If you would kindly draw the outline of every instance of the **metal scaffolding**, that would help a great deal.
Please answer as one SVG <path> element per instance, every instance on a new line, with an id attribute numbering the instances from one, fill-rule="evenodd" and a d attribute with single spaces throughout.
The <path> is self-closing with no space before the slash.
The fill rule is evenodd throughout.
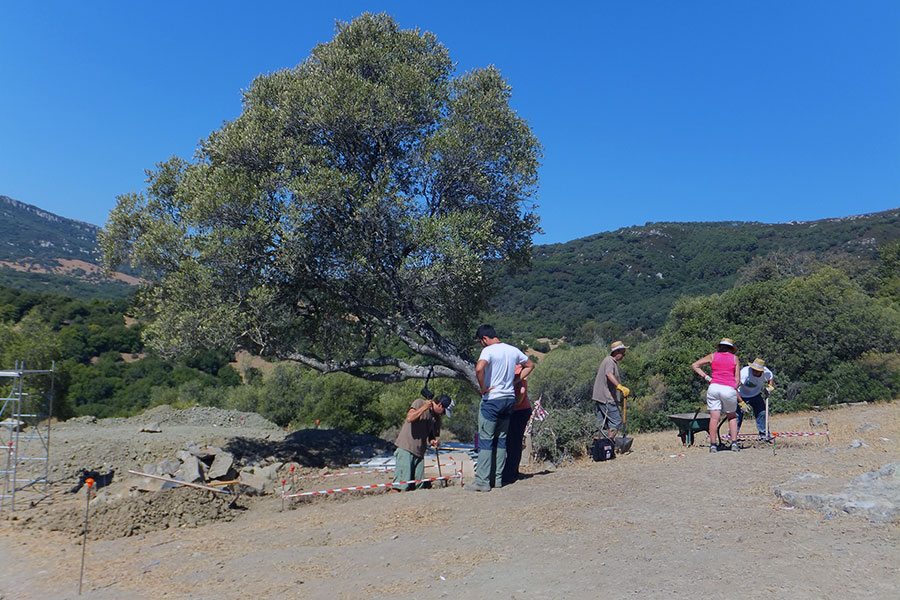
<path id="1" fill-rule="evenodd" d="M 15 510 L 16 496 L 26 490 L 47 492 L 49 469 L 50 443 L 50 431 L 55 381 L 55 361 L 49 370 L 26 369 L 24 361 L 17 361 L 14 370 L 0 370 L 0 393 L 6 397 L 0 397 L 0 442 L 6 454 L 5 461 L 0 454 L 0 463 L 2 479 L 2 493 L 0 497 L 0 511 L 8 507 L 10 511 Z"/>

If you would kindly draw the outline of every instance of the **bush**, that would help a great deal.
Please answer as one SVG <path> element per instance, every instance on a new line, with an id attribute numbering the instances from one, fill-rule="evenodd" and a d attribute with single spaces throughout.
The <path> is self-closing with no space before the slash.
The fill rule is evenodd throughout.
<path id="1" fill-rule="evenodd" d="M 549 411 L 548 416 L 542 421 L 534 423 L 532 438 L 533 447 L 537 460 L 547 460 L 555 464 L 580 458 L 588 453 L 588 447 L 597 431 L 596 416 L 592 413 L 588 413 L 580 408 L 563 408 Z"/>
<path id="2" fill-rule="evenodd" d="M 594 380 L 600 363 L 606 355 L 606 349 L 593 345 L 573 347 L 560 347 L 546 355 L 528 378 L 529 394 L 532 399 L 542 395 L 546 406 L 551 409 L 576 408 L 585 413 L 592 404 L 591 398 Z"/>

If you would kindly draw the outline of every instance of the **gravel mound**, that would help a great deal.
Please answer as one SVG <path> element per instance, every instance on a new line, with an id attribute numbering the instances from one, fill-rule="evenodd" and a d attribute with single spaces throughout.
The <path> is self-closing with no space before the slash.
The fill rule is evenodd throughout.
<path id="1" fill-rule="evenodd" d="M 92 416 L 77 417 L 64 422 L 59 426 L 98 425 L 114 426 L 119 425 L 132 425 L 138 428 L 145 425 L 174 426 L 223 427 L 245 428 L 276 431 L 281 430 L 278 426 L 256 413 L 245 412 L 204 406 L 196 406 L 185 409 L 176 409 L 168 405 L 159 405 L 133 417 L 98 419 Z"/>

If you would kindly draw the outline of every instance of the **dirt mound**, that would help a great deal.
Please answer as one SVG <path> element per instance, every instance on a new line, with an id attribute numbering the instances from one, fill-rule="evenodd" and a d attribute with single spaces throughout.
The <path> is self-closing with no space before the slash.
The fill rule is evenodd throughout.
<path id="1" fill-rule="evenodd" d="M 183 425 L 209 427 L 244 427 L 256 429 L 262 429 L 279 430 L 278 426 L 256 413 L 243 412 L 212 407 L 196 406 L 185 409 L 175 409 L 167 405 L 161 405 L 148 410 L 139 415 L 126 419 L 126 422 L 138 425 L 150 424 L 169 425 Z"/>
<path id="2" fill-rule="evenodd" d="M 100 495 L 91 502 L 88 536 L 92 539 L 114 539 L 152 531 L 184 527 L 195 527 L 216 521 L 231 521 L 241 513 L 240 509 L 228 507 L 234 497 L 188 488 L 178 488 L 159 493 L 140 493 L 130 496 L 106 498 Z M 83 498 L 79 498 L 82 510 L 74 510 L 78 502 L 71 502 L 73 510 L 66 511 L 52 510 L 35 511 L 20 523 L 21 527 L 63 532 L 75 536 L 83 534 L 84 521 Z"/>

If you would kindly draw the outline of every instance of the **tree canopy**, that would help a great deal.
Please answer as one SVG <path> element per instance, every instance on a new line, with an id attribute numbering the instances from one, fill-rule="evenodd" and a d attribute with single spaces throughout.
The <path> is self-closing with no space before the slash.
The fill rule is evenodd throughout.
<path id="1" fill-rule="evenodd" d="M 409 358 L 417 355 L 437 364 L 432 376 L 462 379 L 476 385 L 469 349 L 473 327 L 494 291 L 489 263 L 515 269 L 529 261 L 532 236 L 539 231 L 534 202 L 541 146 L 529 127 L 510 107 L 511 88 L 494 66 L 457 75 L 446 48 L 431 33 L 400 29 L 390 16 L 365 14 L 349 23 L 338 23 L 333 41 L 316 46 L 298 67 L 257 77 L 243 95 L 243 113 L 201 141 L 193 162 L 174 157 L 149 171 L 146 191 L 120 196 L 100 240 L 108 268 L 129 261 L 148 280 L 140 299 L 151 320 L 145 332 L 154 348 L 176 354 L 199 347 L 244 347 L 267 355 L 297 361 L 323 372 L 344 371 L 370 380 L 389 382 L 425 377 L 429 369 Z"/>

